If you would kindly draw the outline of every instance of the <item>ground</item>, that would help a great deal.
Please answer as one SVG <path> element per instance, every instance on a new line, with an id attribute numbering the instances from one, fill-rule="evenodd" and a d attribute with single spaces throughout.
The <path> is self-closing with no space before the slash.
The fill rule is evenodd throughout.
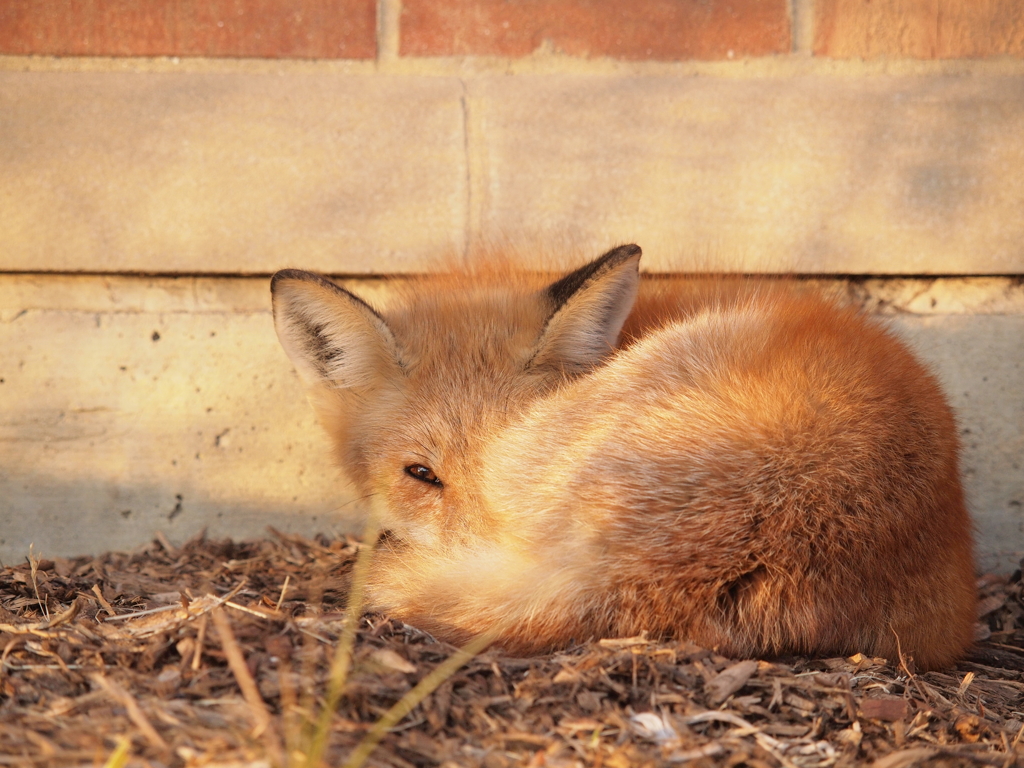
<path id="1" fill-rule="evenodd" d="M 325 709 L 358 541 L 299 538 L 272 531 L 266 540 L 238 543 L 197 538 L 177 548 L 161 537 L 140 551 L 70 559 L 36 560 L 0 569 L 0 766 L 303 766 L 321 745 L 325 766 L 360 760 L 355 748 L 394 704 L 453 655 L 454 649 L 407 625 L 371 613 L 360 619 L 351 674 L 318 745 L 315 723 Z M 366 764 L 385 766 L 644 766 L 649 765 L 800 766 L 1024 765 L 1024 607 L 1020 572 L 979 578 L 979 643 L 955 669 L 917 674 L 911 661 L 865 658 L 738 660 L 683 642 L 653 642 L 644 637 L 606 639 L 549 656 L 521 659 L 486 650 L 455 671 L 384 735 Z"/>

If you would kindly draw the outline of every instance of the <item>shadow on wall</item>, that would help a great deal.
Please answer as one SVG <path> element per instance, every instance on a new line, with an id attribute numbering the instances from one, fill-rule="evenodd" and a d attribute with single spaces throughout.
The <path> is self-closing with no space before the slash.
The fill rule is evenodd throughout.
<path id="1" fill-rule="evenodd" d="M 32 542 L 43 555 L 62 556 L 136 547 L 160 531 L 179 542 L 208 527 L 212 536 L 263 537 L 266 524 L 299 533 L 359 530 L 355 495 L 338 480 L 328 444 L 275 337 L 269 312 L 85 312 L 64 310 L 29 310 L 6 322 L 0 319 L 0 560 L 21 560 Z M 981 568 L 1011 572 L 1024 554 L 1024 365 L 1020 341 L 1024 336 L 1024 314 L 1006 297 L 1006 308 L 990 314 L 898 314 L 891 322 L 938 374 L 960 418 L 965 482 L 976 525 Z M 930 281 L 911 281 L 906 290 L 917 298 Z M 952 294 L 932 293 L 940 299 L 964 299 L 966 289 L 954 287 Z M 259 302 L 265 302 L 265 283 L 259 282 Z"/>
<path id="2" fill-rule="evenodd" d="M 1019 567 L 1024 554 L 1024 379 L 1024 362 L 1020 341 L 1024 336 L 1024 314 L 1006 315 L 942 315 L 926 316 L 904 315 L 893 318 L 891 324 L 931 368 L 941 382 L 958 418 L 962 448 L 961 468 L 969 508 L 974 519 L 979 569 L 988 572 L 1009 573 Z"/>
<path id="3" fill-rule="evenodd" d="M 160 531 L 176 546 L 206 529 L 211 538 L 253 539 L 267 537 L 267 527 L 311 537 L 320 532 L 332 537 L 361 528 L 363 517 L 357 501 L 312 510 L 308 504 L 261 504 L 258 499 L 213 498 L 197 489 L 134 483 L 128 485 L 97 479 L 64 480 L 45 475 L 20 473 L 14 476 L 2 472 L 0 476 L 0 498 L 14 501 L 4 504 L 0 544 L 0 562 L 7 565 L 25 560 L 31 545 L 36 556 L 65 557 L 135 549 L 148 542 Z M 352 499 L 351 495 L 339 494 L 339 499 Z"/>

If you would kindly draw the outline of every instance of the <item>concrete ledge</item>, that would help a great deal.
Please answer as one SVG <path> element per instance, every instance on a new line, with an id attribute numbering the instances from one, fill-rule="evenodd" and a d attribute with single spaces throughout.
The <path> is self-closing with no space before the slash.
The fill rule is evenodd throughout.
<path id="1" fill-rule="evenodd" d="M 463 249 L 467 198 L 461 87 L 456 79 L 272 74 L 0 72 L 0 270 L 189 273 L 264 273 L 292 263 L 329 271 L 374 272 L 386 263 L 392 272 L 410 270 L 420 249 Z"/>
<path id="2" fill-rule="evenodd" d="M 238 278 L 141 278 L 79 276 L 0 276 L 0 455 L 0 560 L 20 560 L 33 542 L 37 552 L 52 556 L 132 548 L 150 539 L 158 529 L 178 543 L 207 526 L 212 535 L 261 536 L 267 524 L 307 534 L 357 529 L 358 501 L 333 473 L 326 444 L 272 328 L 267 280 Z M 1024 286 L 1010 278 L 856 281 L 842 286 L 896 326 L 938 373 L 961 419 L 964 445 L 964 471 L 984 568 L 1010 571 L 1024 554 L 1024 355 Z M 386 287 L 376 280 L 349 283 L 372 301 L 386 300 Z"/>
<path id="3" fill-rule="evenodd" d="M 1024 178 L 1015 170 L 1024 165 L 1024 89 L 1020 78 L 890 77 L 843 79 L 809 75 L 781 79 L 531 77 L 481 78 L 470 83 L 471 147 L 482 148 L 473 162 L 478 233 L 513 231 L 517 224 L 547 243 L 570 237 L 594 249 L 613 241 L 642 243 L 648 269 L 672 271 L 711 267 L 741 271 L 870 274 L 1011 274 L 1024 272 Z"/>
<path id="4" fill-rule="evenodd" d="M 612 242 L 640 241 L 651 270 L 701 268 L 848 274 L 1016 274 L 1024 272 L 1024 131 L 1024 87 L 1019 72 L 987 67 L 847 77 L 828 70 L 787 70 L 769 77 L 758 67 L 657 74 L 629 71 L 500 76 L 441 64 L 438 75 L 357 74 L 281 64 L 264 71 L 0 71 L 0 271 L 140 272 L 174 274 L 264 274 L 289 264 L 349 275 L 422 271 L 429 257 L 508 237 L 593 251 Z"/>

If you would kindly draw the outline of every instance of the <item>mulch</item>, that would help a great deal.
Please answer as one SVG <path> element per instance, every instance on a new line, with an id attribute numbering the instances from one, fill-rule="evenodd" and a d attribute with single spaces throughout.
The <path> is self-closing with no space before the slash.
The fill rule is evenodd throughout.
<path id="1" fill-rule="evenodd" d="M 139 551 L 69 559 L 36 559 L 0 569 L 0 766 L 302 766 L 310 749 L 311 725 L 323 710 L 358 543 L 355 539 L 307 539 L 272 531 L 266 540 L 239 542 L 198 537 L 177 548 L 162 537 Z M 1024 766 L 1024 606 L 1020 572 L 979 578 L 979 643 L 955 669 L 918 674 L 909 659 L 835 658 L 731 659 L 685 642 L 613 637 L 537 658 L 512 658 L 492 649 L 473 657 L 387 733 L 366 764 L 384 766 L 591 766 L 613 768 L 668 765 L 777 767 L 958 765 Z M 351 672 L 330 724 L 323 765 L 341 766 L 376 721 L 455 650 L 408 625 L 369 613 L 361 618 Z"/>

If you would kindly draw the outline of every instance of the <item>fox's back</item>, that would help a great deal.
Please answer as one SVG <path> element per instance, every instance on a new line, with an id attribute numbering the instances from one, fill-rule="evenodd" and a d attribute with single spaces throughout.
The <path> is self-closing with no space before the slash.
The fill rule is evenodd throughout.
<path id="1" fill-rule="evenodd" d="M 762 649 L 831 652 L 853 641 L 892 657 L 900 640 L 927 666 L 946 662 L 970 642 L 974 600 L 970 526 L 958 478 L 958 449 L 954 418 L 935 380 L 893 336 L 856 312 L 790 284 L 751 285 L 673 317 L 674 311 L 646 318 L 651 328 L 600 370 L 543 400 L 493 448 L 494 461 L 524 467 L 523 475 L 544 481 L 527 483 L 509 508 L 567 510 L 591 521 L 592 549 L 582 557 L 606 561 L 592 570 L 617 573 L 621 583 L 600 588 L 622 596 L 613 633 L 628 634 L 653 626 L 684 628 L 683 635 L 744 654 Z M 922 616 L 941 616 L 944 640 L 928 644 L 921 638 Z M 939 568 L 934 561 L 937 550 L 947 559 Z"/>

